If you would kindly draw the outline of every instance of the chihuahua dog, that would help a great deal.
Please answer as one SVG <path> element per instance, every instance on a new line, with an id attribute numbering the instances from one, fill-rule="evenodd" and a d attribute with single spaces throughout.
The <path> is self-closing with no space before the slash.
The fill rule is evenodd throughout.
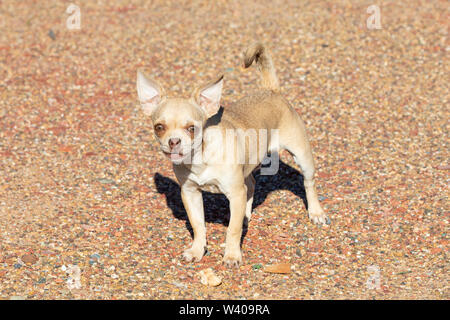
<path id="1" fill-rule="evenodd" d="M 269 51 L 259 42 L 248 47 L 244 54 L 244 65 L 246 69 L 255 62 L 260 72 L 261 90 L 242 99 L 229 107 L 220 107 L 220 101 L 223 83 L 223 77 L 195 89 L 190 98 L 167 98 L 161 86 L 141 71 L 137 72 L 137 87 L 139 99 L 144 112 L 151 117 L 155 134 L 162 151 L 173 163 L 174 172 L 181 188 L 181 197 L 194 233 L 193 245 L 183 252 L 183 256 L 186 261 L 200 261 L 206 250 L 206 231 L 202 195 L 202 191 L 223 193 L 230 202 L 230 219 L 226 234 L 226 240 L 223 261 L 228 267 L 242 265 L 241 241 L 244 219 L 250 220 L 255 182 L 252 172 L 261 165 L 267 155 L 278 152 L 283 149 L 291 153 L 303 172 L 309 217 L 314 223 L 327 224 L 327 217 L 321 206 L 315 189 L 314 174 L 314 162 L 304 123 L 293 107 L 281 95 L 278 81 Z"/>

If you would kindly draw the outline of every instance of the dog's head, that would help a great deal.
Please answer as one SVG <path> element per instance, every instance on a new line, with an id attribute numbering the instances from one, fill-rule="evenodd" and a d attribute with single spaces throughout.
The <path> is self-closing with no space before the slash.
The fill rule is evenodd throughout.
<path id="1" fill-rule="evenodd" d="M 174 163 L 179 164 L 191 159 L 194 152 L 201 147 L 203 128 L 207 119 L 217 113 L 220 107 L 220 100 L 223 82 L 223 75 L 214 81 L 195 89 L 190 98 L 167 98 L 163 90 L 159 84 L 147 77 L 142 71 L 138 71 L 137 76 L 137 87 L 139 99 L 144 113 L 151 116 L 154 130 L 157 139 L 164 154 L 170 158 Z"/>

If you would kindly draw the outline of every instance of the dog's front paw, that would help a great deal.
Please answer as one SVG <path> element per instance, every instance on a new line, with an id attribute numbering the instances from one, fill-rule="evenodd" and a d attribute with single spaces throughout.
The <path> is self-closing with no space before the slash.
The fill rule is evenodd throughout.
<path id="1" fill-rule="evenodd" d="M 223 263 L 228 267 L 239 267 L 242 263 L 242 255 L 240 250 L 234 250 L 232 251 L 226 251 L 223 258 Z"/>
<path id="2" fill-rule="evenodd" d="M 325 224 L 329 224 L 330 221 L 328 217 L 324 211 L 320 206 L 319 208 L 313 209 L 312 209 L 308 211 L 309 217 L 314 223 L 323 225 Z"/>
<path id="3" fill-rule="evenodd" d="M 190 262 L 192 261 L 197 262 L 201 260 L 205 252 L 206 251 L 204 247 L 199 248 L 195 247 L 191 247 L 190 249 L 185 250 L 183 254 L 183 258 L 186 262 Z"/>

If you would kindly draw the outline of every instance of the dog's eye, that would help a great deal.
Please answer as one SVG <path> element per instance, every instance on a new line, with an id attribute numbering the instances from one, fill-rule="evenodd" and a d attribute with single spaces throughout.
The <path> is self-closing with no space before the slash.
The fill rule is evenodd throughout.
<path id="1" fill-rule="evenodd" d="M 158 124 L 154 126 L 154 129 L 156 132 L 160 132 L 164 130 L 164 126 L 162 124 Z"/>
<path id="2" fill-rule="evenodd" d="M 187 131 L 190 133 L 194 133 L 195 129 L 195 126 L 191 126 L 187 128 Z"/>

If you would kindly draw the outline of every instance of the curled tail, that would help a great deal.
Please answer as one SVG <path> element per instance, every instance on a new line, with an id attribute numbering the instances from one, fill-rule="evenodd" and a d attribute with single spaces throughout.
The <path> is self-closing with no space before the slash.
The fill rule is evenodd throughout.
<path id="1" fill-rule="evenodd" d="M 247 48 L 244 54 L 244 64 L 245 68 L 250 67 L 254 60 L 261 74 L 261 87 L 277 92 L 281 91 L 280 90 L 279 83 L 271 57 L 268 49 L 264 47 L 264 45 L 260 43 L 254 43 Z"/>

